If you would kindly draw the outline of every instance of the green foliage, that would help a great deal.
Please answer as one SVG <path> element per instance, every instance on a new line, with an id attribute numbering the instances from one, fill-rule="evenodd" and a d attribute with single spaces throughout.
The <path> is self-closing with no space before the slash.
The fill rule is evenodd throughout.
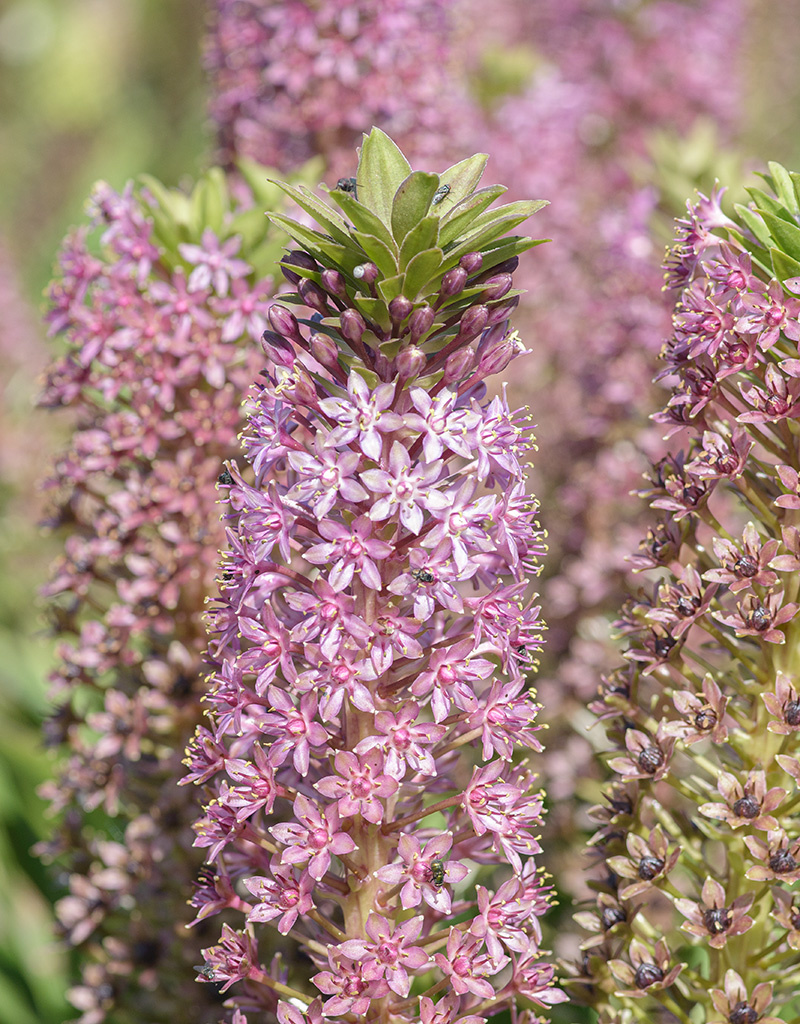
<path id="1" fill-rule="evenodd" d="M 480 62 L 470 81 L 471 91 L 480 104 L 487 109 L 495 108 L 508 97 L 522 93 L 543 64 L 543 60 L 532 46 L 524 43 L 516 46 L 489 45 L 481 55 Z"/>
<path id="2" fill-rule="evenodd" d="M 340 189 L 329 190 L 330 198 L 347 218 L 304 188 L 276 182 L 323 230 L 315 230 L 282 214 L 269 214 L 273 223 L 283 228 L 299 245 L 325 267 L 341 270 L 362 314 L 380 328 L 390 322 L 388 304 L 401 294 L 419 307 L 440 290 L 443 276 L 467 253 L 481 252 L 484 272 L 544 240 L 505 235 L 546 204 L 542 201 L 518 202 L 490 210 L 491 203 L 506 191 L 501 185 L 476 190 L 488 158 L 482 153 L 455 164 L 439 175 L 413 171 L 395 143 L 375 127 L 363 142 L 357 173 L 357 195 Z M 429 333 L 441 332 L 443 321 L 469 305 L 480 288 L 463 290 L 455 300 L 444 302 L 444 311 Z M 376 265 L 379 274 L 370 291 L 353 273 L 367 261 Z M 297 271 L 320 284 L 319 272 Z"/>
<path id="3" fill-rule="evenodd" d="M 236 236 L 242 240 L 238 256 L 253 265 L 256 279 L 274 274 L 284 246 L 284 239 L 280 233 L 270 231 L 264 208 L 275 209 L 282 205 L 281 189 L 270 178 L 276 171 L 248 160 L 241 160 L 239 169 L 253 196 L 253 205 L 243 205 L 231 193 L 226 175 L 220 167 L 213 167 L 206 171 L 189 191 L 167 187 L 152 175 L 142 174 L 137 179 L 137 190 L 140 202 L 146 214 L 153 222 L 155 239 L 161 250 L 161 259 L 172 272 L 180 266 L 187 274 L 192 267 L 180 254 L 178 246 L 183 243 L 201 244 L 203 232 L 209 228 L 221 241 Z M 308 191 L 308 186 L 317 180 L 322 172 L 322 160 L 313 158 L 290 177 L 295 187 Z"/>
<path id="4" fill-rule="evenodd" d="M 716 180 L 723 180 L 729 185 L 725 198 L 732 212 L 734 202 L 742 200 L 745 196 L 741 154 L 725 148 L 720 141 L 717 125 L 709 119 L 699 117 L 688 132 L 682 135 L 673 130 L 651 132 L 647 144 L 649 160 L 637 163 L 634 177 L 638 184 L 655 186 L 659 197 L 658 211 L 653 226 L 655 236 L 666 244 L 672 240 L 673 219 L 685 212 L 687 199 L 697 191 L 710 195 Z"/>

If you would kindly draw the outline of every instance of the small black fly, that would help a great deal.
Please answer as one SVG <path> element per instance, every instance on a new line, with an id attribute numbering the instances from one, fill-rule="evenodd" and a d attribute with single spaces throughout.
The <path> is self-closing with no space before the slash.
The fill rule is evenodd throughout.
<path id="1" fill-rule="evenodd" d="M 451 186 L 448 184 L 441 184 L 436 190 L 431 202 L 432 205 L 439 205 L 451 191 Z"/>
<path id="2" fill-rule="evenodd" d="M 336 189 L 347 193 L 351 193 L 356 200 L 357 198 L 357 181 L 355 177 L 344 177 L 337 180 Z"/>

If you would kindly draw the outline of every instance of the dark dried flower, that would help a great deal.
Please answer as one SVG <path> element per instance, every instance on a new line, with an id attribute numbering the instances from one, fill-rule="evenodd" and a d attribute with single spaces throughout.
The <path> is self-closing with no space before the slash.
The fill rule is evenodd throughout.
<path id="1" fill-rule="evenodd" d="M 633 939 L 630 945 L 630 964 L 618 959 L 609 960 L 609 966 L 614 977 L 628 989 L 615 993 L 621 997 L 640 998 L 650 991 L 658 991 L 670 987 L 686 965 L 682 963 L 670 967 L 672 959 L 665 940 L 659 940 L 652 951 L 638 939 Z"/>
<path id="2" fill-rule="evenodd" d="M 758 983 L 750 996 L 740 975 L 732 969 L 727 969 L 724 981 L 724 990 L 711 989 L 710 994 L 715 1007 L 729 1024 L 754 1024 L 758 1021 L 762 1024 L 782 1024 L 779 1018 L 762 1015 L 772 998 L 773 983 Z"/>
<path id="3" fill-rule="evenodd" d="M 746 914 L 754 900 L 754 893 L 747 893 L 737 897 L 728 907 L 724 888 L 720 883 L 708 877 L 703 885 L 700 903 L 684 898 L 675 899 L 675 906 L 688 920 L 681 925 L 682 930 L 708 939 L 711 948 L 722 948 L 730 937 L 744 933 L 753 925 L 753 919 Z"/>
<path id="4" fill-rule="evenodd" d="M 707 803 L 700 806 L 699 812 L 707 817 L 725 821 L 734 829 L 746 825 L 756 829 L 773 830 L 777 828 L 777 820 L 769 813 L 781 805 L 787 791 L 779 787 L 773 787 L 767 791 L 765 772 L 758 770 L 749 773 L 743 785 L 733 774 L 725 772 L 720 774 L 717 787 L 726 803 Z"/>

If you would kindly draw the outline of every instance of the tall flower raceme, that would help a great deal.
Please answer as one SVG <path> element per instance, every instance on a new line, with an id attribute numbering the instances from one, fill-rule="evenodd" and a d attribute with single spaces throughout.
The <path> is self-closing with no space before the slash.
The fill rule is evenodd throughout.
<path id="1" fill-rule="evenodd" d="M 602 1021 L 652 1020 L 662 1008 L 679 1021 L 773 1022 L 797 1014 L 800 907 L 793 887 L 800 875 L 800 837 L 796 816 L 800 778 L 797 738 L 800 727 L 799 476 L 800 398 L 800 176 L 771 163 L 767 190 L 749 189 L 753 202 L 730 219 L 720 208 L 721 191 L 690 206 L 668 260 L 668 285 L 679 290 L 672 335 L 664 354 L 673 394 L 657 419 L 676 443 L 674 454 L 654 465 L 647 493 L 660 514 L 634 560 L 640 570 L 656 570 L 654 583 L 627 606 L 619 624 L 627 640 L 626 665 L 606 678 L 593 710 L 605 721 L 614 747 L 607 761 L 614 780 L 592 814 L 599 826 L 591 847 L 602 865 L 596 911 L 579 916 L 589 931 L 580 977 Z"/>
<path id="2" fill-rule="evenodd" d="M 264 343 L 269 362 L 251 402 L 244 440 L 252 482 L 232 462 L 227 479 L 229 548 L 222 563 L 219 600 L 212 613 L 210 728 L 200 728 L 187 753 L 188 780 L 205 784 L 212 798 L 195 830 L 208 859 L 194 903 L 202 920 L 226 907 L 239 913 L 239 929 L 223 926 L 220 943 L 205 950 L 200 980 L 233 990 L 234 1020 L 320 1021 L 324 1019 L 478 1023 L 523 999 L 545 1007 L 566 997 L 552 985 L 553 967 L 539 957 L 539 921 L 549 897 L 535 864 L 543 797 L 525 754 L 538 748 L 535 698 L 524 682 L 543 629 L 529 584 L 543 547 L 533 498 L 526 493 L 524 463 L 533 446 L 527 410 L 510 411 L 503 395 L 488 401 L 483 381 L 523 351 L 507 319 L 519 299 L 511 280 L 519 254 L 537 243 L 506 234 L 544 204 L 522 201 L 491 210 L 503 186 L 477 188 L 487 157 L 476 155 L 437 175 L 413 171 L 389 137 L 375 129 L 363 140 L 356 192 L 331 191 L 341 214 L 306 190 L 285 187 L 289 196 L 321 225 L 321 232 L 274 215 L 301 247 L 284 260 L 285 271 L 314 316 L 298 319 L 284 306 L 273 306 Z M 289 967 L 262 961 L 271 928 L 298 944 L 304 956 Z"/>
<path id="3" fill-rule="evenodd" d="M 211 85 L 210 113 L 218 129 L 219 159 L 227 164 L 239 154 L 285 170 L 321 153 L 329 166 L 343 174 L 350 166 L 351 154 L 365 126 L 376 124 L 400 140 L 421 159 L 456 151 L 476 113 L 467 97 L 454 54 L 457 0 L 321 0 L 312 4 L 302 0 L 211 0 L 205 62 Z"/>
<path id="4" fill-rule="evenodd" d="M 255 373 L 251 342 L 263 333 L 273 293 L 273 271 L 282 251 L 279 231 L 264 234 L 263 202 L 278 202 L 279 190 L 265 184 L 269 171 L 246 165 L 258 205 L 244 206 L 229 199 L 224 175 L 212 169 L 188 196 L 148 180 L 119 194 L 104 184 L 96 188 L 90 204 L 95 234 L 83 228 L 66 239 L 47 315 L 52 333 L 64 339 L 66 352 L 49 368 L 41 404 L 72 411 L 75 427 L 68 446 L 57 458 L 49 484 L 53 500 L 52 525 L 66 535 L 63 553 L 45 590 L 54 633 L 61 638 L 52 688 L 57 708 L 47 727 L 47 739 L 63 756 L 46 794 L 61 822 L 45 852 L 60 859 L 69 893 L 56 908 L 66 939 L 81 951 L 84 979 L 70 994 L 84 1024 L 97 1024 L 113 1008 L 115 1021 L 190 1021 L 201 1009 L 189 966 L 198 959 L 203 936 L 185 938 L 186 899 L 201 859 L 192 848 L 192 803 L 178 786 L 183 748 L 201 718 L 204 601 L 214 588 L 216 550 L 222 538 L 216 484 L 223 460 L 236 452 L 242 392 Z"/>
<path id="5" fill-rule="evenodd" d="M 659 208 L 659 189 L 641 178 L 653 132 L 673 133 L 676 140 L 688 137 L 700 118 L 712 119 L 724 141 L 732 138 L 742 110 L 741 50 L 747 37 L 745 3 L 716 0 L 710 2 L 549 0 L 533 3 L 509 1 L 517 16 L 511 44 L 527 41 L 540 61 L 527 89 L 501 103 L 485 136 L 500 174 L 515 197 L 553 190 L 559 199 L 542 213 L 547 234 L 560 241 L 542 253 L 531 298 L 519 312 L 516 325 L 538 339 L 534 354 L 512 383 L 512 392 L 534 397 L 540 432 L 550 438 L 536 468 L 536 487 L 544 506 L 565 512 L 548 523 L 550 553 L 542 587 L 550 630 L 538 686 L 560 739 L 549 746 L 543 763 L 550 793 L 557 801 L 550 828 L 564 827 L 567 843 L 573 839 L 574 817 L 569 798 L 590 768 L 591 749 L 572 732 L 571 723 L 594 691 L 598 674 L 614 665 L 606 631 L 624 592 L 627 553 L 640 535 L 636 502 L 628 496 L 648 464 L 636 449 L 662 454 L 658 432 L 647 429 L 647 416 L 659 406 L 651 383 L 660 346 L 669 329 L 669 302 L 660 290 L 661 241 L 653 238 L 653 215 Z"/>

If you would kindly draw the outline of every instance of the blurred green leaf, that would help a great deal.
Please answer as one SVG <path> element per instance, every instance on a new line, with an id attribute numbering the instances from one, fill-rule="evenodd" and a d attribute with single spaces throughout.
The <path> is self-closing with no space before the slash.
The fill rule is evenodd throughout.
<path id="1" fill-rule="evenodd" d="M 772 266 L 776 277 L 782 281 L 795 277 L 800 276 L 800 262 L 794 259 L 779 249 L 772 247 L 770 251 Z"/>
<path id="2" fill-rule="evenodd" d="M 781 217 L 776 216 L 768 211 L 761 211 L 761 216 L 778 247 L 795 259 L 800 258 L 800 227 L 793 223 L 788 222 Z"/>

